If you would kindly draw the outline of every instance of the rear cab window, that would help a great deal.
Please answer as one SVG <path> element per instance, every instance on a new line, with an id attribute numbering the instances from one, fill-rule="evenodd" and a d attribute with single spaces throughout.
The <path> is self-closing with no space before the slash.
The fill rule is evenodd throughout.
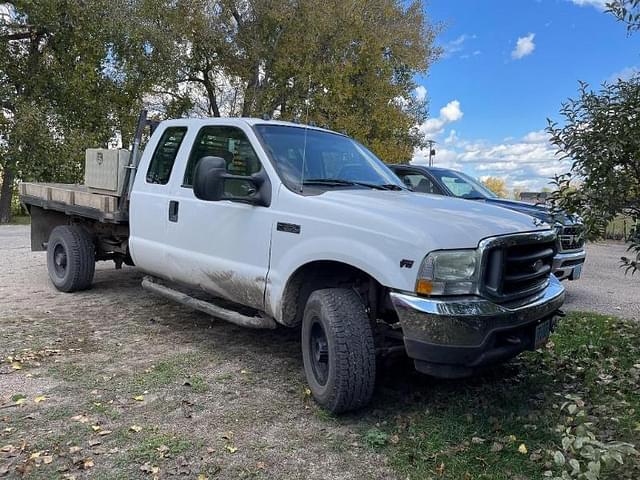
<path id="1" fill-rule="evenodd" d="M 165 129 L 157 145 L 149 165 L 146 176 L 146 183 L 166 185 L 169 180 L 175 160 L 188 128 L 180 126 L 181 127 L 169 127 Z"/>

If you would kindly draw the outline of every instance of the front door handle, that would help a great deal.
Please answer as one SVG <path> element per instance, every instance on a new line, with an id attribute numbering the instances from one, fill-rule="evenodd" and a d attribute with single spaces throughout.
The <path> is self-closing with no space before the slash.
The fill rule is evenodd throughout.
<path id="1" fill-rule="evenodd" d="M 176 222 L 178 221 L 178 217 L 179 203 L 178 201 L 171 200 L 169 203 L 169 215 L 168 217 L 170 222 Z"/>

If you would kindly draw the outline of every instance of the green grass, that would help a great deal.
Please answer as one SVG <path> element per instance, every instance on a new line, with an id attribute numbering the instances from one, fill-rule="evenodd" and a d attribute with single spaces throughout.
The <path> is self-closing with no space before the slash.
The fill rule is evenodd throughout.
<path id="1" fill-rule="evenodd" d="M 544 351 L 525 353 L 512 365 L 499 368 L 481 377 L 462 381 L 436 382 L 426 401 L 412 403 L 383 427 L 371 427 L 363 432 L 365 445 L 388 455 L 392 466 L 402 479 L 487 479 L 542 478 L 547 469 L 560 476 L 560 468 L 552 463 L 553 452 L 561 449 L 561 432 L 557 432 L 557 425 L 574 426 L 580 421 L 559 408 L 567 395 L 577 395 L 585 402 L 584 411 L 599 441 L 626 441 L 640 446 L 640 326 L 636 323 L 593 314 L 572 313 L 562 321 L 549 346 Z M 623 466 L 616 468 L 604 467 L 600 479 L 640 478 L 640 457 L 630 457 Z M 522 453 L 517 449 L 524 444 L 528 453 Z"/>
<path id="2" fill-rule="evenodd" d="M 186 353 L 172 356 L 155 364 L 154 367 L 145 372 L 135 375 L 133 381 L 134 385 L 143 388 L 157 388 L 175 383 L 188 381 L 192 386 L 197 385 L 194 389 L 198 389 L 202 391 L 206 391 L 206 383 L 202 377 L 194 376 L 190 378 L 191 372 L 197 371 L 198 367 L 204 360 L 203 356 L 196 353 Z"/>
<path id="3" fill-rule="evenodd" d="M 135 446 L 128 450 L 128 460 L 140 463 L 158 461 L 163 455 L 173 457 L 198 448 L 191 440 L 180 436 L 163 433 L 151 433 L 140 438 L 136 437 Z"/>

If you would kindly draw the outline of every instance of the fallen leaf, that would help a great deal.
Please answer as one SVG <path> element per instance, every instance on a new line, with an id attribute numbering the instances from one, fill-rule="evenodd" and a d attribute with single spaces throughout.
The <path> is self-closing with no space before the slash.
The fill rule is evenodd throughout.
<path id="1" fill-rule="evenodd" d="M 20 398 L 15 401 L 16 406 L 17 405 L 21 405 L 25 403 L 26 402 L 26 398 Z"/>
<path id="2" fill-rule="evenodd" d="M 129 429 L 131 431 L 136 432 L 136 433 L 141 431 L 142 429 L 143 428 L 137 425 L 131 425 Z"/>
<path id="3" fill-rule="evenodd" d="M 47 456 L 43 456 L 43 460 L 44 464 L 51 464 L 53 460 L 53 457 L 49 455 Z"/>
<path id="4" fill-rule="evenodd" d="M 39 403 L 45 400 L 46 400 L 46 396 L 38 396 L 34 398 L 34 402 L 37 403 Z"/>
<path id="5" fill-rule="evenodd" d="M 32 460 L 39 458 L 43 452 L 35 452 L 31 454 L 29 458 Z"/>
<path id="6" fill-rule="evenodd" d="M 226 444 L 225 449 L 230 452 L 229 453 L 233 454 L 234 453 L 238 450 L 237 448 L 231 445 L 227 445 Z"/>
<path id="7" fill-rule="evenodd" d="M 155 474 L 159 473 L 159 467 L 155 466 L 153 466 L 149 463 L 147 462 L 141 466 L 140 470 L 146 473 L 152 474 L 156 475 Z"/>
<path id="8" fill-rule="evenodd" d="M 101 444 L 102 443 L 100 440 L 96 439 L 91 439 L 88 441 L 88 445 L 91 447 L 97 446 Z"/>
<path id="9" fill-rule="evenodd" d="M 100 431 L 101 429 L 102 428 L 98 425 L 93 425 L 91 428 L 96 432 Z"/>
<path id="10" fill-rule="evenodd" d="M 528 452 L 526 445 L 523 442 L 518 448 L 518 452 L 522 454 L 527 454 Z"/>
<path id="11" fill-rule="evenodd" d="M 142 395 L 136 395 L 138 396 L 134 396 L 133 399 L 137 401 L 144 401 L 144 396 Z"/>
<path id="12" fill-rule="evenodd" d="M 22 368 L 21 364 L 20 364 L 16 362 L 11 365 L 14 370 L 21 370 Z"/>
<path id="13" fill-rule="evenodd" d="M 102 430 L 98 432 L 98 435 L 103 436 L 104 436 L 108 435 L 112 433 L 112 431 L 108 430 Z"/>
<path id="14" fill-rule="evenodd" d="M 69 448 L 69 453 L 72 454 L 76 453 L 82 450 L 82 448 L 78 446 L 73 446 Z"/>
<path id="15" fill-rule="evenodd" d="M 491 452 L 499 452 L 504 448 L 502 444 L 498 442 L 494 442 L 491 447 Z"/>
<path id="16" fill-rule="evenodd" d="M 89 422 L 89 418 L 86 415 L 82 414 L 80 415 L 76 415 L 72 417 L 71 416 L 71 420 L 80 422 L 81 423 L 87 423 Z"/>
<path id="17" fill-rule="evenodd" d="M 86 470 L 92 468 L 94 465 L 94 461 L 90 458 L 88 458 L 84 460 L 82 464 L 82 468 Z"/>
<path id="18" fill-rule="evenodd" d="M 202 473 L 197 476 L 197 480 L 208 480 L 208 478 L 204 473 L 203 475 Z"/>
<path id="19" fill-rule="evenodd" d="M 474 444 L 480 444 L 485 443 L 486 440 L 482 438 L 478 437 L 472 437 L 472 438 L 471 442 Z"/>

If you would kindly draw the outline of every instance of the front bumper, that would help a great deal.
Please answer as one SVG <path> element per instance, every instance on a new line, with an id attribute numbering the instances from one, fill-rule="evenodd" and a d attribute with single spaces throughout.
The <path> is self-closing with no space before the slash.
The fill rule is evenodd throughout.
<path id="1" fill-rule="evenodd" d="M 582 267 L 586 259 L 586 252 L 583 250 L 577 252 L 565 253 L 559 253 L 553 258 L 552 271 L 555 276 L 560 280 L 570 279 L 571 280 L 578 279 L 581 273 Z"/>
<path id="2" fill-rule="evenodd" d="M 437 376 L 456 377 L 468 375 L 476 368 L 508 359 L 527 349 L 533 349 L 536 326 L 549 318 L 551 322 L 565 300 L 565 290 L 558 280 L 552 275 L 548 285 L 543 291 L 528 299 L 508 304 L 497 304 L 478 296 L 427 298 L 396 292 L 390 294 L 393 305 L 398 315 L 403 333 L 405 348 L 409 357 L 413 359 L 419 371 Z"/>

